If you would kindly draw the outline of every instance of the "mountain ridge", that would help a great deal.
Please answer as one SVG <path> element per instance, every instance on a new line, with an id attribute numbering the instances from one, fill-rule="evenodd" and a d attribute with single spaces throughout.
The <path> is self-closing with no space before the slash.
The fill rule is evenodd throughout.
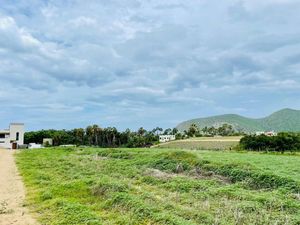
<path id="1" fill-rule="evenodd" d="M 226 114 L 214 116 L 193 119 L 185 121 L 177 125 L 176 127 L 179 131 L 183 131 L 188 129 L 191 124 L 194 123 L 200 128 L 213 126 L 217 127 L 225 123 L 232 125 L 236 130 L 241 131 L 247 132 L 264 131 L 268 131 L 273 130 L 277 132 L 284 131 L 291 131 L 295 132 L 300 131 L 300 110 L 293 109 L 289 108 L 285 108 L 271 114 L 268 116 L 261 118 L 251 118 L 243 116 L 236 114 Z"/>

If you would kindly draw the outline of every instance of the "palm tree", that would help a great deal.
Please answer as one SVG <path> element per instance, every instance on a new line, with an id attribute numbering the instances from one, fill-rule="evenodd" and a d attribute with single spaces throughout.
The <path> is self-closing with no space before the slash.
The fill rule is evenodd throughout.
<path id="1" fill-rule="evenodd" d="M 140 136 L 144 136 L 144 135 L 146 132 L 146 130 L 142 127 L 140 127 L 138 131 L 138 133 Z"/>
<path id="2" fill-rule="evenodd" d="M 86 129 L 86 134 L 88 138 L 89 142 L 89 145 L 92 145 L 93 143 L 94 130 L 92 126 L 88 126 Z"/>
<path id="3" fill-rule="evenodd" d="M 81 144 L 82 145 L 84 140 L 84 136 L 85 132 L 83 128 L 77 128 L 79 129 L 74 129 L 74 131 L 73 131 L 75 135 L 76 141 L 77 139 L 78 144 Z"/>
<path id="4" fill-rule="evenodd" d="M 95 145 L 99 145 L 99 144 L 98 140 L 102 129 L 97 125 L 95 123 L 92 127 L 93 131 L 93 137 L 95 141 Z"/>

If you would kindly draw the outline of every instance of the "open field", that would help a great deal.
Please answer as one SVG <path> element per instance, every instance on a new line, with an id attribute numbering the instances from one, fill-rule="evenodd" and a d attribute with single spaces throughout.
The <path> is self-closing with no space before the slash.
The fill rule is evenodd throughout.
<path id="1" fill-rule="evenodd" d="M 300 224 L 300 159 L 299 155 L 273 155 L 269 154 L 204 151 L 153 149 L 99 149 L 94 148 L 70 149 L 49 149 L 24 151 L 17 155 L 17 162 L 23 176 L 29 193 L 28 198 L 28 203 L 31 208 L 36 211 L 42 224 Z"/>
<path id="2" fill-rule="evenodd" d="M 240 136 L 235 136 L 231 137 L 207 137 L 191 138 L 182 140 L 178 140 L 165 143 L 162 143 L 157 146 L 160 148 L 183 149 L 206 150 L 204 149 L 223 150 L 227 150 L 234 147 L 238 145 L 241 138 Z"/>

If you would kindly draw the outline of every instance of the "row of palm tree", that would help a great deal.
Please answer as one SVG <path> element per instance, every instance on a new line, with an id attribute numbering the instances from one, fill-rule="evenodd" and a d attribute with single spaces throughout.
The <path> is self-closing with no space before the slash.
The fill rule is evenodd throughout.
<path id="1" fill-rule="evenodd" d="M 46 130 L 27 132 L 25 134 L 25 143 L 42 143 L 43 138 L 52 138 L 54 145 L 68 144 L 85 145 L 95 146 L 110 147 L 127 146 L 134 147 L 138 147 L 151 144 L 158 141 L 158 135 L 162 133 L 165 134 L 175 134 L 178 132 L 177 129 L 166 129 L 163 133 L 163 128 L 157 127 L 150 131 L 148 131 L 142 127 L 135 131 L 131 131 L 128 129 L 122 132 L 118 131 L 115 127 L 111 127 L 103 128 L 95 124 L 85 127 L 87 128 L 77 128 L 70 130 Z"/>

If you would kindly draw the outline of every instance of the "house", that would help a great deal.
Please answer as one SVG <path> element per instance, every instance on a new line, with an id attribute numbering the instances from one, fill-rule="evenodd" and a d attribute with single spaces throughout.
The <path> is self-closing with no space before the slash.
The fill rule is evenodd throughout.
<path id="1" fill-rule="evenodd" d="M 31 143 L 28 144 L 28 149 L 37 149 L 44 148 L 41 144 Z"/>
<path id="2" fill-rule="evenodd" d="M 174 140 L 175 140 L 175 135 L 159 135 L 159 142 L 161 143 L 168 142 Z"/>
<path id="3" fill-rule="evenodd" d="M 22 123 L 11 123 L 9 127 L 9 129 L 0 130 L 0 148 L 15 149 L 19 148 L 17 147 L 24 144 L 24 124 Z"/>
<path id="4" fill-rule="evenodd" d="M 264 133 L 266 134 L 264 135 L 269 136 L 277 136 L 277 133 L 274 131 L 268 131 Z"/>
<path id="5" fill-rule="evenodd" d="M 258 131 L 260 132 L 256 132 L 255 135 L 258 136 L 262 135 L 269 136 L 277 136 L 277 133 L 274 131 L 268 131 L 262 132 L 264 131 Z"/>

